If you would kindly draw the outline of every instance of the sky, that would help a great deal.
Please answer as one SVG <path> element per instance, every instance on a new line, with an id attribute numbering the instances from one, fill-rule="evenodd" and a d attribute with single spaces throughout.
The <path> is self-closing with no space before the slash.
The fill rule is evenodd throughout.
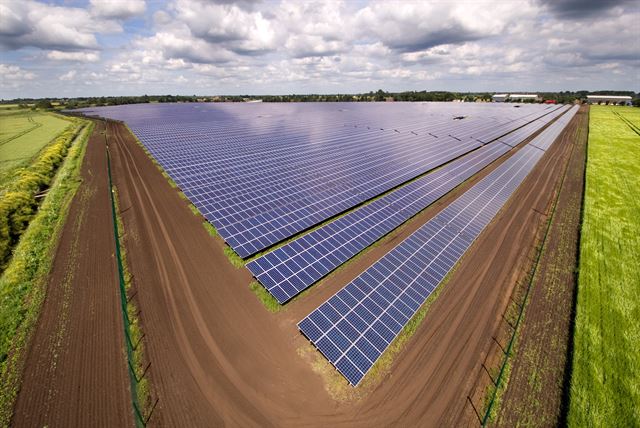
<path id="1" fill-rule="evenodd" d="M 149 0 L 60 0 L 54 1 L 0 0 L 0 98 L 163 94 L 206 95 L 229 94 L 354 93 L 376 91 L 432 90 L 505 92 L 520 91 L 600 90 L 604 89 L 640 91 L 640 0 L 630 0 L 364 1 Z"/>

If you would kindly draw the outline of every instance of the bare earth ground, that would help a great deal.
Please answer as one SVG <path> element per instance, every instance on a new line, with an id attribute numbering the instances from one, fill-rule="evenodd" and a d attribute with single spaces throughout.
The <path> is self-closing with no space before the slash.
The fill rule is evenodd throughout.
<path id="1" fill-rule="evenodd" d="M 154 394 L 160 398 L 149 424 L 156 426 L 422 426 L 478 424 L 468 396 L 473 395 L 485 361 L 514 285 L 527 269 L 531 249 L 553 195 L 572 144 L 555 144 L 458 267 L 407 346 L 396 359 L 390 372 L 360 400 L 342 402 L 332 399 L 325 389 L 325 379 L 313 370 L 308 360 L 299 356 L 299 349 L 309 346 L 294 324 L 418 227 L 473 182 L 466 184 L 399 230 L 276 315 L 268 312 L 248 287 L 251 277 L 247 270 L 232 267 L 223 252 L 224 243 L 207 235 L 200 216 L 194 216 L 122 124 L 109 123 L 110 145 L 125 234 L 124 239 L 140 313 Z M 117 287 L 108 199 L 99 186 L 108 187 L 104 163 L 104 144 L 100 153 L 87 151 L 87 182 L 96 179 L 95 190 L 76 197 L 58 254 L 53 279 L 62 284 L 68 272 L 74 285 L 48 295 L 35 342 L 27 363 L 27 372 L 16 410 L 15 424 L 63 426 L 132 425 L 120 316 L 117 304 Z M 63 330 L 64 346 L 55 345 L 58 332 Z M 65 356 L 52 364 L 51 354 Z"/>
<path id="2" fill-rule="evenodd" d="M 391 373 L 362 400 L 343 403 L 331 399 L 324 387 L 324 381 L 296 351 L 306 344 L 294 323 L 424 222 L 419 218 L 328 279 L 321 286 L 287 306 L 287 311 L 270 315 L 248 288 L 249 272 L 233 268 L 224 256 L 222 241 L 211 238 L 203 228 L 201 217 L 194 216 L 122 125 L 110 124 L 110 132 L 118 136 L 112 145 L 116 186 L 119 190 L 130 268 L 138 294 L 147 353 L 151 363 L 150 377 L 160 401 L 150 421 L 153 425 L 316 426 L 327 424 L 342 426 L 404 426 L 473 423 L 478 421 L 467 398 L 482 372 L 481 365 L 489 351 L 512 287 L 530 263 L 529 254 L 547 211 L 572 145 L 566 142 L 554 145 L 460 265 L 412 339 L 393 365 Z"/>
<path id="3" fill-rule="evenodd" d="M 89 140 L 81 171 L 83 181 L 71 205 L 68 220 L 62 231 L 41 314 L 26 357 L 22 386 L 17 397 L 12 426 L 41 426 L 58 427 L 81 426 L 115 426 L 133 423 L 131 402 L 124 352 L 122 317 L 120 311 L 114 250 L 115 246 L 110 213 L 109 191 L 106 176 L 106 160 L 104 140 L 98 124 Z"/>
<path id="4" fill-rule="evenodd" d="M 588 110 L 585 105 L 577 115 L 579 122 L 575 146 L 559 196 L 555 215 L 532 288 L 518 347 L 498 424 L 505 427 L 520 426 L 552 426 L 560 423 L 567 352 L 570 336 L 573 297 L 575 292 L 575 271 L 580 225 L 580 216 L 585 164 L 588 118 Z M 565 134 L 569 139 L 573 136 Z"/>

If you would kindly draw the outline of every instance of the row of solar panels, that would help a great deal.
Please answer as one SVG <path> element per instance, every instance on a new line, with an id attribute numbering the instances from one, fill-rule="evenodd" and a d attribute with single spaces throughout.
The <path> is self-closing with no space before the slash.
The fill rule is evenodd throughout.
<path id="1" fill-rule="evenodd" d="M 272 181 L 249 192 L 249 199 L 243 198 L 234 206 L 215 211 L 215 198 L 205 195 L 207 201 L 202 209 L 206 217 L 217 227 L 220 234 L 231 247 L 242 257 L 249 256 L 405 182 L 481 146 L 480 140 L 486 133 L 477 133 L 479 140 L 464 134 L 462 139 L 446 136 L 437 138 L 428 136 L 403 136 L 405 148 L 401 151 L 401 156 L 390 157 L 388 152 L 377 153 L 373 161 L 367 162 L 366 152 L 372 145 L 370 141 L 363 141 L 361 146 L 356 147 L 353 155 L 360 165 L 349 168 L 342 167 L 341 160 L 335 159 L 337 169 L 316 171 L 314 176 L 302 175 L 298 181 L 288 175 L 281 187 L 276 189 L 266 198 L 265 193 L 274 189 Z M 379 141 L 384 146 L 388 147 L 389 135 Z M 263 174 L 259 179 L 267 179 L 269 174 Z M 493 127 L 485 132 L 495 132 Z M 502 127 L 505 133 L 511 129 Z M 509 127 L 518 126 L 512 122 Z"/>
<path id="2" fill-rule="evenodd" d="M 511 146 L 498 141 L 482 147 L 448 164 L 434 172 L 397 189 L 386 195 L 310 232 L 291 242 L 248 263 L 247 267 L 260 282 L 281 304 L 286 302 L 310 286 L 321 278 L 425 208 L 510 150 Z M 520 143 L 546 123 L 539 119 L 526 126 L 527 133 L 516 132 Z M 564 112 L 566 108 L 559 108 L 545 117 L 554 118 Z M 509 141 L 515 141 L 507 136 Z"/>
<path id="3" fill-rule="evenodd" d="M 286 106 L 269 106 L 270 114 L 248 117 L 246 110 L 255 108 L 221 107 L 225 115 L 216 110 L 217 123 L 197 122 L 190 115 L 206 118 L 203 110 L 176 106 L 166 125 L 142 111 L 137 123 L 135 111 L 126 118 L 132 129 L 189 199 L 216 228 L 225 241 L 242 257 L 250 256 L 464 154 L 550 111 L 545 106 L 528 106 L 521 108 L 490 106 L 461 106 L 441 105 L 436 107 L 408 104 L 394 107 L 348 105 L 345 112 L 318 105 L 319 112 L 303 107 L 298 108 L 304 114 L 299 117 L 289 117 Z M 452 115 L 440 112 L 455 110 L 469 112 L 463 120 L 453 120 Z M 371 110 L 378 112 L 375 121 L 383 125 L 373 127 Z M 179 119 L 187 121 L 177 126 L 172 122 Z M 429 120 L 425 121 L 425 111 L 430 112 Z"/>
<path id="4" fill-rule="evenodd" d="M 578 110 L 576 105 L 565 115 L 452 203 L 442 211 L 306 317 L 298 325 L 299 329 L 323 354 L 352 385 L 357 385 L 404 327 L 515 191 Z"/>

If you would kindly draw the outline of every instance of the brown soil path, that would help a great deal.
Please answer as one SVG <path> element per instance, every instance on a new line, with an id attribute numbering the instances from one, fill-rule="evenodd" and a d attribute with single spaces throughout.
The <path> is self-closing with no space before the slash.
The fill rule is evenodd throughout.
<path id="1" fill-rule="evenodd" d="M 98 123 L 89 140 L 81 171 L 83 181 L 71 205 L 68 220 L 63 228 L 40 317 L 26 357 L 22 386 L 18 394 L 12 426 L 28 426 L 71 427 L 124 426 L 133 424 L 132 409 L 124 350 L 122 318 L 119 306 L 116 265 L 114 257 L 114 239 L 110 211 L 109 191 L 106 173 L 106 156 L 104 139 Z"/>
<path id="2" fill-rule="evenodd" d="M 588 107 L 584 106 L 577 115 L 578 125 L 575 146 L 558 199 L 556 210 L 532 288 L 516 355 L 513 361 L 510 378 L 497 426 L 552 426 L 560 423 L 563 390 L 571 325 L 573 300 L 576 285 L 575 270 L 579 239 L 588 124 Z"/>
<path id="3" fill-rule="evenodd" d="M 268 426 L 292 417 L 304 409 L 332 408 L 330 401 L 323 392 L 321 382 L 297 355 L 293 344 L 296 333 L 283 334 L 271 314 L 267 313 L 247 286 L 250 280 L 249 271 L 236 269 L 229 264 L 220 242 L 211 238 L 202 226 L 202 219 L 191 214 L 185 203 L 170 186 L 123 126 L 109 123 L 110 145 L 113 156 L 114 178 L 120 197 L 128 259 L 142 319 L 147 355 L 151 363 L 150 375 L 156 392 L 160 400 L 151 420 L 153 424 L 172 426 Z M 277 402 L 277 408 L 266 410 L 270 402 Z"/>
<path id="4" fill-rule="evenodd" d="M 529 262 L 527 257 L 545 217 L 538 213 L 547 211 L 572 144 L 555 144 L 465 258 L 430 310 L 421 326 L 393 366 L 390 374 L 363 400 L 349 404 L 334 402 L 324 390 L 323 381 L 296 352 L 305 342 L 294 326 L 301 312 L 314 307 L 356 275 L 400 240 L 400 234 L 392 235 L 358 261 L 350 264 L 278 315 L 268 313 L 248 288 L 249 272 L 232 268 L 224 255 L 221 240 L 209 237 L 201 224 L 201 218 L 193 215 L 123 126 L 110 123 L 115 182 L 119 190 L 128 257 L 139 301 L 152 382 L 160 401 L 150 423 L 171 426 L 320 426 L 328 423 L 338 426 L 428 426 L 473 423 L 467 397 L 477 376 L 516 279 L 522 276 Z"/>

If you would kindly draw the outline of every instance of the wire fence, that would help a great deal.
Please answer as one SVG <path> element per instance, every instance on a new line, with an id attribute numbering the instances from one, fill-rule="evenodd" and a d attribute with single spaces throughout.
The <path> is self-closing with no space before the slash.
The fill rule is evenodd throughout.
<path id="1" fill-rule="evenodd" d="M 125 343 L 127 358 L 127 363 L 130 382 L 131 397 L 134 414 L 135 423 L 137 427 L 146 427 L 149 420 L 158 401 L 157 399 L 146 417 L 143 413 L 138 394 L 138 385 L 142 380 L 146 373 L 146 369 L 139 377 L 136 372 L 136 362 L 134 357 L 134 353 L 139 343 L 134 344 L 132 340 L 131 327 L 131 322 L 128 311 L 128 300 L 126 288 L 125 273 L 122 257 L 117 216 L 116 204 L 112 179 L 111 162 L 110 153 L 106 135 L 105 134 L 109 188 L 115 244 L 116 259 L 118 272 L 118 279 L 120 295 L 120 305 L 123 319 Z"/>

